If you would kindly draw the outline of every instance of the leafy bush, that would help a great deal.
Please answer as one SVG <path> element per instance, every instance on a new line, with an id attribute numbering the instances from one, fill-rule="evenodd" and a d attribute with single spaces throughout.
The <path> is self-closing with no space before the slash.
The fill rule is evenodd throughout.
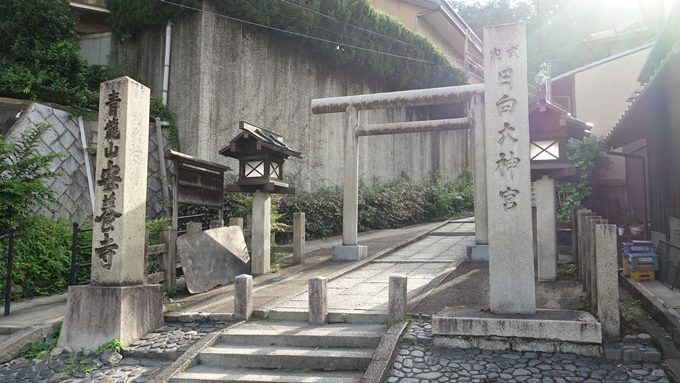
<path id="1" fill-rule="evenodd" d="M 109 67 L 90 65 L 80 56 L 74 18 L 68 0 L 34 0 L 30 1 L 0 0 L 0 50 L 0 96 L 53 102 L 79 109 L 95 109 L 98 102 L 99 84 L 113 77 Z"/>
<path id="2" fill-rule="evenodd" d="M 604 150 L 599 140 L 594 137 L 586 137 L 582 140 L 570 139 L 568 143 L 567 154 L 569 160 L 580 172 L 579 179 L 574 182 L 558 182 L 556 186 L 558 198 L 558 205 L 557 218 L 561 221 L 567 221 L 571 220 L 572 210 L 573 206 L 578 205 L 587 204 L 592 192 L 592 185 L 594 177 L 598 171 L 602 171 L 608 167 L 609 163 Z"/>
<path id="3" fill-rule="evenodd" d="M 146 221 L 145 226 L 149 234 L 149 245 L 157 244 L 161 243 L 161 237 L 160 235 L 162 230 L 166 227 L 171 225 L 171 221 L 169 217 L 165 217 Z"/>
<path id="4" fill-rule="evenodd" d="M 359 231 L 394 228 L 425 221 L 440 219 L 471 212 L 473 205 L 473 186 L 471 173 L 465 170 L 456 181 L 445 180 L 435 174 L 426 182 L 419 185 L 407 179 L 387 182 L 376 181 L 371 185 L 359 185 Z M 291 224 L 293 212 L 306 212 L 306 234 L 309 239 L 328 237 L 342 232 L 342 215 L 343 193 L 341 187 L 320 188 L 313 192 L 299 191 L 295 194 L 281 198 L 277 207 L 285 223 Z"/>
<path id="5" fill-rule="evenodd" d="M 67 286 L 70 268 L 72 229 L 72 224 L 63 220 L 53 220 L 40 216 L 31 216 L 24 224 L 15 239 L 15 249 L 13 279 L 13 283 L 22 287 L 22 295 L 26 297 L 64 292 Z M 90 251 L 87 249 L 79 254 L 78 263 L 88 262 L 91 258 Z M 82 244 L 91 244 L 91 235 L 83 233 L 80 239 Z M 7 254 L 7 241 L 0 243 L 0 254 Z M 1 262 L 0 267 L 0 275 L 6 275 L 6 262 Z M 1 279 L 0 284 L 0 290 L 4 290 L 5 279 Z"/>
<path id="6" fill-rule="evenodd" d="M 18 141 L 14 143 L 7 142 L 4 138 L 0 136 L 0 234 L 13 226 L 21 230 L 26 220 L 31 214 L 31 207 L 40 206 L 52 201 L 54 192 L 44 183 L 58 175 L 49 169 L 50 165 L 59 155 L 55 153 L 45 155 L 41 155 L 35 152 L 41 137 L 45 131 L 52 127 L 46 123 L 41 123 L 26 131 Z"/>

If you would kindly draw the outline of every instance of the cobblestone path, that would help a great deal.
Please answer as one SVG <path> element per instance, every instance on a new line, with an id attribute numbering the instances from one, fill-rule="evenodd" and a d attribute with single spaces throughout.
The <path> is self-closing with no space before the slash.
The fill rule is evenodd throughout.
<path id="1" fill-rule="evenodd" d="M 660 365 L 653 363 L 624 363 L 617 361 L 566 354 L 523 352 L 516 352 L 431 348 L 430 318 L 413 319 L 410 324 L 400 346 L 399 352 L 393 364 L 388 382 L 412 383 L 429 382 L 477 382 L 481 383 L 522 382 L 536 383 L 597 382 L 621 382 L 642 383 L 651 382 L 668 383 L 669 381 Z"/>
<path id="2" fill-rule="evenodd" d="M 223 322 L 211 323 L 170 323 L 147 335 L 134 344 L 126 348 L 123 353 L 124 357 L 118 366 L 112 367 L 103 363 L 92 353 L 71 353 L 57 352 L 42 360 L 28 360 L 21 357 L 0 365 L 0 382 L 4 383 L 35 382 L 46 382 L 50 383 L 63 382 L 67 383 L 98 382 L 104 383 L 115 382 L 130 382 L 143 383 L 148 381 L 174 360 L 200 338 L 206 334 L 226 327 L 228 323 Z"/>

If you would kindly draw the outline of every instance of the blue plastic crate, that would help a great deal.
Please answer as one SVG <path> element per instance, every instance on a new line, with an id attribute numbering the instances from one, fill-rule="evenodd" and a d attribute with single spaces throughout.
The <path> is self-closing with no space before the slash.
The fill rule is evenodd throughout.
<path id="1" fill-rule="evenodd" d="M 631 242 L 622 242 L 623 247 L 622 252 L 623 254 L 636 253 L 654 253 L 654 247 L 652 242 L 646 241 L 635 241 Z"/>
<path id="2" fill-rule="evenodd" d="M 652 252 L 646 253 L 630 253 L 626 255 L 631 270 L 658 270 L 658 256 Z"/>

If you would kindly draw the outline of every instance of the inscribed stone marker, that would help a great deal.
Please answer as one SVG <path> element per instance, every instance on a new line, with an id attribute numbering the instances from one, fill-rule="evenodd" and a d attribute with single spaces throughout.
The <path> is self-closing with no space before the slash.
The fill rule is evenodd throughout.
<path id="1" fill-rule="evenodd" d="M 141 84 L 127 77 L 124 77 L 101 84 L 99 113 L 95 192 L 96 196 L 94 219 L 91 281 L 93 285 L 135 285 L 144 283 L 144 264 L 145 224 L 150 90 Z"/>
<path id="2" fill-rule="evenodd" d="M 527 74 L 525 26 L 521 24 L 510 24 L 484 28 L 485 98 L 485 133 L 490 288 L 491 311 L 498 313 L 534 313 L 536 308 L 535 293 L 531 204 Z"/>

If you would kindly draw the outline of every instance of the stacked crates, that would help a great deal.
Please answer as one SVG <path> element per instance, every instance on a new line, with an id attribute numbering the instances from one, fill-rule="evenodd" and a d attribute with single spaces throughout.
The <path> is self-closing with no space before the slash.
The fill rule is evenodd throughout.
<path id="1" fill-rule="evenodd" d="M 655 281 L 655 271 L 658 270 L 658 256 L 655 254 L 653 244 L 648 241 L 634 241 L 630 242 L 623 242 L 622 256 L 624 276 L 632 278 L 635 281 Z"/>

